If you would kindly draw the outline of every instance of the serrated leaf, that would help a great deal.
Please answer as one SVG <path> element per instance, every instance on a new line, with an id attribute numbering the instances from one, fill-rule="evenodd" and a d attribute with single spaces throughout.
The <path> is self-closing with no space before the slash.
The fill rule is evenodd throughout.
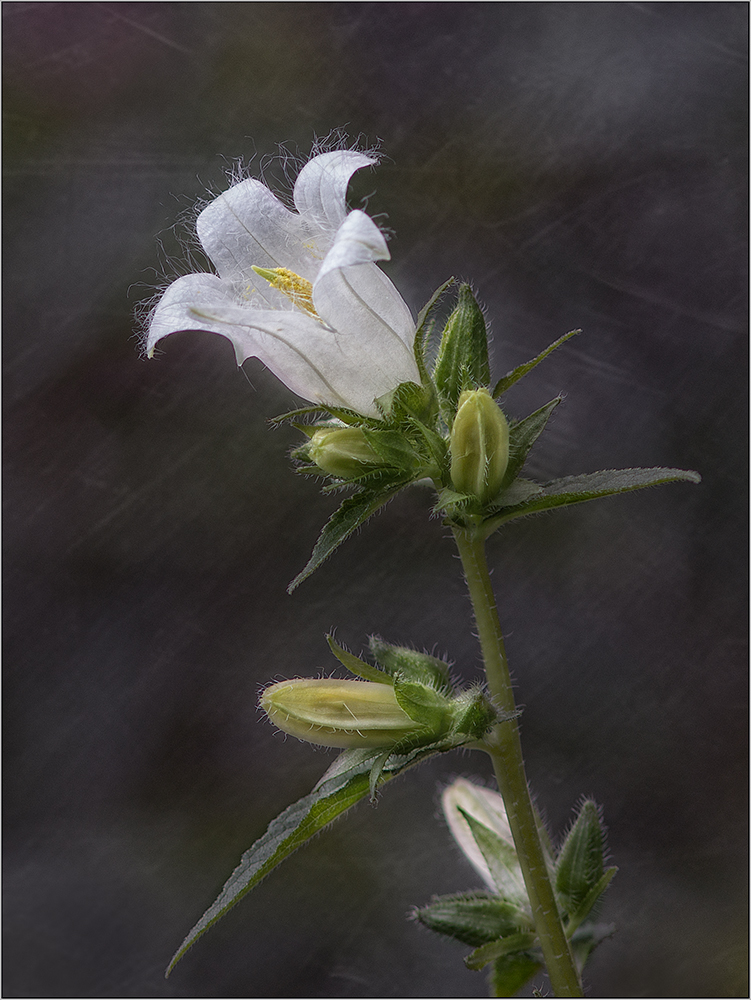
<path id="1" fill-rule="evenodd" d="M 369 646 L 374 659 L 388 674 L 400 676 L 404 679 L 430 685 L 447 694 L 451 691 L 449 676 L 449 664 L 443 660 L 407 647 L 394 645 L 384 642 L 379 636 L 370 636 Z"/>
<path id="2" fill-rule="evenodd" d="M 302 571 L 291 583 L 288 588 L 289 593 L 314 572 L 351 534 L 398 493 L 410 483 L 403 481 L 384 490 L 362 490 L 346 499 L 325 525 L 314 548 L 310 559 Z"/>
<path id="3" fill-rule="evenodd" d="M 433 373 L 434 380 L 447 412 L 453 414 L 462 391 L 467 388 L 476 388 L 489 385 L 490 375 L 486 326 L 483 314 L 468 284 L 461 284 L 457 305 L 448 320 L 442 336 Z"/>
<path id="4" fill-rule="evenodd" d="M 510 485 L 501 492 L 493 503 L 487 509 L 488 514 L 498 512 L 506 508 L 519 505 L 528 501 L 542 492 L 542 487 L 533 481 L 517 477 Z"/>
<path id="5" fill-rule="evenodd" d="M 475 947 L 495 941 L 505 935 L 516 933 L 522 927 L 530 922 L 515 904 L 496 895 L 477 892 L 435 897 L 428 904 L 413 911 L 413 917 L 435 932 L 449 936 L 465 944 Z"/>
<path id="6" fill-rule="evenodd" d="M 492 961 L 519 951 L 525 952 L 535 944 L 536 938 L 532 932 L 521 932 L 504 937 L 498 940 L 481 946 L 465 957 L 465 963 L 468 969 L 476 971 L 481 969 Z"/>
<path id="7" fill-rule="evenodd" d="M 517 477 L 523 466 L 529 451 L 544 429 L 553 410 L 561 401 L 562 397 L 558 396 L 527 417 L 520 421 L 511 423 L 509 429 L 509 460 L 502 487 L 508 486 Z"/>
<path id="8" fill-rule="evenodd" d="M 290 806 L 271 822 L 265 834 L 244 853 L 240 863 L 225 884 L 218 898 L 190 931 L 168 966 L 166 975 L 170 974 L 175 965 L 202 934 L 219 919 L 283 860 L 320 830 L 365 796 L 369 788 L 369 773 L 373 759 L 381 750 L 354 750 L 343 753 L 310 794 Z"/>
<path id="9" fill-rule="evenodd" d="M 497 959 L 490 976 L 491 992 L 492 997 L 514 997 L 529 979 L 542 969 L 542 963 L 527 952 L 518 952 Z"/>
<path id="10" fill-rule="evenodd" d="M 603 470 L 595 473 L 562 478 L 543 485 L 540 493 L 521 504 L 504 509 L 502 513 L 487 519 L 483 524 L 487 535 L 507 521 L 543 511 L 675 481 L 701 482 L 701 478 L 697 472 L 659 467 L 648 469 Z"/>
<path id="11" fill-rule="evenodd" d="M 371 770 L 378 765 L 377 783 L 382 785 L 411 767 L 451 746 L 437 744 L 420 747 L 405 753 L 386 753 L 380 748 L 348 750 L 339 755 L 311 792 L 286 809 L 270 823 L 266 833 L 246 851 L 217 898 L 188 934 L 168 966 L 166 976 L 196 941 L 280 863 L 317 833 L 371 792 Z"/>
<path id="12" fill-rule="evenodd" d="M 393 684 L 393 680 L 387 673 L 359 658 L 338 644 L 331 635 L 326 635 L 327 641 L 333 654 L 348 671 L 365 680 L 378 683 Z"/>
<path id="13" fill-rule="evenodd" d="M 519 366 L 508 373 L 500 379 L 493 390 L 492 395 L 497 398 L 511 387 L 516 382 L 527 374 L 550 354 L 560 346 L 572 337 L 582 332 L 579 328 L 567 333 L 557 340 L 532 360 Z"/>
<path id="14" fill-rule="evenodd" d="M 476 819 L 471 813 L 459 807 L 459 810 L 467 822 L 473 837 L 484 858 L 500 896 L 509 899 L 525 909 L 530 907 L 517 854 L 514 847 Z"/>

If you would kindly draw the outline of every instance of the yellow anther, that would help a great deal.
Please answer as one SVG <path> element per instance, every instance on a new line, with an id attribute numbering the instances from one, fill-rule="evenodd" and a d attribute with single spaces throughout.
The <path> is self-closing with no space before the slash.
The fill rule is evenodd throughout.
<path id="1" fill-rule="evenodd" d="M 290 270 L 282 267 L 273 269 L 269 269 L 252 266 L 252 270 L 288 297 L 294 305 L 313 316 L 317 316 L 312 297 L 312 283 Z"/>

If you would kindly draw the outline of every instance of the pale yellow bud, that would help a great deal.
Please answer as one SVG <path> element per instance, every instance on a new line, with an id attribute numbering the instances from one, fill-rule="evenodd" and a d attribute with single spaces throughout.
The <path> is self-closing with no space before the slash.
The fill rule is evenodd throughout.
<path id="1" fill-rule="evenodd" d="M 451 458 L 451 478 L 454 489 L 458 492 L 475 496 L 483 503 L 488 503 L 498 494 L 508 465 L 509 455 L 509 427 L 505 416 L 486 389 L 464 391 L 459 398 L 457 412 L 453 423 L 450 440 Z"/>
<path id="2" fill-rule="evenodd" d="M 324 746 L 344 749 L 392 746 L 403 738 L 414 734 L 420 727 L 399 707 L 392 684 L 332 679 L 295 679 L 274 684 L 264 690 L 260 700 L 260 705 L 273 723 L 285 732 L 302 740 Z"/>
<path id="3" fill-rule="evenodd" d="M 307 445 L 307 450 L 312 461 L 328 474 L 342 478 L 350 478 L 361 475 L 370 467 L 381 463 L 381 459 L 371 446 L 360 428 L 352 427 L 336 427 L 332 428 L 321 428 L 314 433 Z"/>

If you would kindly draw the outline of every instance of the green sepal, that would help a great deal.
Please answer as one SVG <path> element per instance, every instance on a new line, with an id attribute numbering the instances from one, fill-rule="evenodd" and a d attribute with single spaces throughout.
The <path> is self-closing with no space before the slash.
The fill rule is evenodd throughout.
<path id="1" fill-rule="evenodd" d="M 468 737 L 472 740 L 482 740 L 490 729 L 495 723 L 508 721 L 521 715 L 520 710 L 513 713 L 499 712 L 479 685 L 467 689 L 454 697 L 452 704 L 453 721 L 452 726 L 453 730 Z"/>
<path id="2" fill-rule="evenodd" d="M 490 380 L 487 334 L 484 316 L 468 284 L 461 284 L 459 291 L 457 305 L 448 320 L 443 332 L 433 373 L 433 377 L 440 396 L 445 414 L 452 418 L 462 391 L 488 385 Z"/>
<path id="3" fill-rule="evenodd" d="M 425 464 L 434 466 L 439 478 L 445 478 L 448 473 L 449 464 L 448 457 L 448 445 L 446 440 L 433 430 L 420 421 L 413 419 L 408 423 L 420 436 L 421 442 L 413 442 L 416 449 L 422 444 L 421 450 L 425 460 Z M 426 468 L 424 475 L 433 474 Z"/>
<path id="4" fill-rule="evenodd" d="M 348 671 L 364 680 L 378 683 L 393 684 L 393 678 L 386 672 L 360 659 L 340 645 L 334 639 L 330 634 L 325 637 L 333 654 Z"/>
<path id="5" fill-rule="evenodd" d="M 562 397 L 558 396 L 519 422 L 511 422 L 509 429 L 509 460 L 502 486 L 504 488 L 511 484 L 517 477 L 521 470 L 531 448 L 544 429 L 553 410 L 561 401 Z"/>
<path id="6" fill-rule="evenodd" d="M 604 856 L 605 846 L 600 809 L 593 800 L 585 800 L 580 807 L 577 816 L 563 842 L 557 857 L 555 873 L 555 888 L 565 913 L 574 915 L 592 888 L 602 878 L 604 871 Z"/>
<path id="7" fill-rule="evenodd" d="M 318 414 L 327 416 L 348 425 L 377 428 L 383 426 L 383 422 L 377 418 L 368 416 L 347 408 L 321 405 L 319 404 L 298 408 L 267 420 L 273 427 L 286 422 L 295 423 L 300 417 Z"/>
<path id="8" fill-rule="evenodd" d="M 388 429 L 380 430 L 364 429 L 363 433 L 366 440 L 382 460 L 386 464 L 394 467 L 405 473 L 414 473 L 421 465 L 419 457 L 415 452 L 413 446 L 401 431 Z"/>
<path id="9" fill-rule="evenodd" d="M 452 690 L 449 678 L 449 664 L 443 660 L 407 647 L 393 645 L 385 642 L 379 636 L 370 636 L 369 645 L 372 656 L 383 670 L 394 676 L 400 676 L 405 680 L 413 681 L 430 686 L 448 695 Z"/>
<path id="10" fill-rule="evenodd" d="M 503 957 L 496 960 L 490 976 L 491 996 L 496 997 L 514 997 L 529 979 L 542 969 L 542 963 L 528 952 L 517 952 Z"/>
<path id="11" fill-rule="evenodd" d="M 451 700 L 432 687 L 422 683 L 403 679 L 403 675 L 397 674 L 394 679 L 394 690 L 399 707 L 417 724 L 425 727 L 426 733 L 434 740 L 438 740 L 449 732 L 452 721 Z"/>
<path id="12" fill-rule="evenodd" d="M 309 576 L 355 531 L 377 511 L 387 503 L 399 492 L 408 485 L 410 481 L 399 480 L 381 489 L 363 489 L 346 499 L 324 526 L 307 564 L 287 588 L 289 594 Z"/>
<path id="13" fill-rule="evenodd" d="M 487 536 L 507 521 L 539 512 L 674 481 L 700 482 L 701 478 L 697 472 L 659 467 L 648 469 L 603 470 L 595 473 L 562 478 L 543 485 L 540 492 L 527 501 L 504 509 L 502 513 L 487 518 L 483 525 L 483 532 Z"/>
<path id="14" fill-rule="evenodd" d="M 399 426 L 410 418 L 430 422 L 435 413 L 436 405 L 432 384 L 426 386 L 411 382 L 405 382 L 375 400 L 375 404 L 381 413 L 386 424 L 393 426 Z"/>
<path id="15" fill-rule="evenodd" d="M 529 918 L 513 903 L 491 893 L 477 892 L 434 897 L 429 904 L 414 910 L 411 916 L 433 931 L 449 936 L 462 943 L 476 947 L 495 941 L 505 935 L 517 933 L 521 927 L 529 926 Z"/>
<path id="16" fill-rule="evenodd" d="M 491 962 L 499 958 L 518 952 L 525 952 L 535 945 L 536 937 L 534 933 L 528 932 L 519 932 L 481 946 L 477 948 L 464 959 L 467 968 L 474 971 L 478 971 Z"/>
<path id="17" fill-rule="evenodd" d="M 532 360 L 521 365 L 509 372 L 500 379 L 493 390 L 492 395 L 497 398 L 506 391 L 515 383 L 527 374 L 550 354 L 560 346 L 572 337 L 582 332 L 579 328 L 567 333 L 557 340 Z"/>
<path id="18" fill-rule="evenodd" d="M 510 900 L 525 910 L 530 907 L 517 854 L 513 846 L 508 843 L 466 811 L 460 808 L 459 810 L 469 825 L 472 834 L 487 864 L 500 896 Z"/>
<path id="19" fill-rule="evenodd" d="M 449 287 L 454 283 L 455 279 L 451 277 L 438 288 L 418 314 L 414 344 L 414 351 L 416 363 L 422 380 L 424 384 L 430 384 L 430 379 L 427 373 L 425 358 L 427 344 L 432 328 L 430 318 L 441 297 Z"/>

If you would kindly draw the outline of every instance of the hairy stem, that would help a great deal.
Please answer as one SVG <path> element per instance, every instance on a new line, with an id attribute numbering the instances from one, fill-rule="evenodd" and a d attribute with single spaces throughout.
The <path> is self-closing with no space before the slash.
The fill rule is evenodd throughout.
<path id="1" fill-rule="evenodd" d="M 514 719 L 495 726 L 484 747 L 491 757 L 499 788 L 504 800 L 552 989 L 557 997 L 583 997 L 582 986 L 563 927 L 547 866 L 524 768 L 518 722 Z M 506 712 L 515 712 L 516 708 L 502 634 L 485 555 L 484 539 L 469 530 L 455 528 L 454 532 L 472 603 L 490 692 L 497 707 Z"/>

